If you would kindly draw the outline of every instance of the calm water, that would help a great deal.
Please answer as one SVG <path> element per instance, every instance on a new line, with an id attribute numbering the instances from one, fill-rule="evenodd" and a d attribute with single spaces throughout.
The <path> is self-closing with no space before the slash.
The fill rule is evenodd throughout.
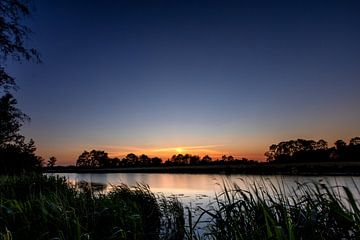
<path id="1" fill-rule="evenodd" d="M 256 184 L 260 187 L 270 187 L 272 184 L 281 189 L 286 193 L 290 195 L 292 191 L 291 189 L 296 188 L 297 183 L 304 183 L 319 182 L 326 183 L 331 186 L 348 186 L 353 192 L 355 197 L 359 199 L 360 177 L 338 176 L 324 176 L 320 177 L 296 176 L 270 176 L 248 175 L 227 175 L 205 174 L 176 174 L 136 173 L 116 173 L 94 174 L 58 173 L 54 175 L 64 176 L 73 184 L 83 181 L 104 185 L 102 191 L 110 191 L 112 187 L 123 183 L 133 187 L 138 183 L 143 183 L 149 185 L 151 190 L 156 193 L 161 193 L 167 196 L 173 195 L 177 196 L 182 203 L 186 206 L 190 206 L 195 207 L 201 205 L 209 205 L 214 201 L 215 195 L 220 193 L 224 182 L 232 182 L 237 184 L 243 189 L 249 189 Z"/>

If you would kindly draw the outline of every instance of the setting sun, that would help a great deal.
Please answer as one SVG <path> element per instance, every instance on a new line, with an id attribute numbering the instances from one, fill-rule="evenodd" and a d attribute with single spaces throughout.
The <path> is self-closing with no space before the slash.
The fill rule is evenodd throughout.
<path id="1" fill-rule="evenodd" d="M 360 1 L 321 0 L 281 1 L 258 0 L 250 1 L 208 1 L 176 0 L 170 1 L 0 0 L 0 239 L 68 239 L 85 237 L 90 240 L 107 239 L 265 239 L 358 239 L 360 235 L 360 108 L 360 57 Z"/>

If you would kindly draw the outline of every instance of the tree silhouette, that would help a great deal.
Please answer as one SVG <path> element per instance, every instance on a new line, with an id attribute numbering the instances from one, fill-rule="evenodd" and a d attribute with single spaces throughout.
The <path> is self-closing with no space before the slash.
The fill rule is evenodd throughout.
<path id="1" fill-rule="evenodd" d="M 79 167 L 91 167 L 90 155 L 88 151 L 84 151 L 78 158 L 76 162 L 76 166 Z"/>
<path id="2" fill-rule="evenodd" d="M 190 158 L 190 165 L 196 165 L 200 163 L 200 157 L 196 155 L 191 155 Z"/>
<path id="3" fill-rule="evenodd" d="M 108 153 L 107 153 L 104 151 L 100 151 L 92 150 L 90 153 L 93 162 L 93 166 L 94 165 L 97 167 L 103 168 L 110 167 L 110 158 L 108 157 Z"/>
<path id="4" fill-rule="evenodd" d="M 6 144 L 12 144 L 19 143 L 24 141 L 24 137 L 20 133 L 20 128 L 22 127 L 23 123 L 30 120 L 30 118 L 19 110 L 16 106 L 17 102 L 16 100 L 11 94 L 7 93 L 2 97 L 0 99 L 0 147 Z"/>
<path id="5" fill-rule="evenodd" d="M 183 164 L 189 164 L 190 163 L 191 155 L 189 154 L 185 154 L 183 157 L 183 161 L 182 159 Z"/>
<path id="6" fill-rule="evenodd" d="M 322 140 L 322 139 L 318 141 L 301 139 L 295 140 L 283 141 L 278 144 L 272 144 L 269 149 L 265 154 L 269 162 L 301 162 L 308 161 L 306 162 L 315 161 L 325 161 L 329 160 L 329 153 L 326 141 Z"/>
<path id="7" fill-rule="evenodd" d="M 178 165 L 182 165 L 184 164 L 183 159 L 184 159 L 184 155 L 180 154 L 176 154 L 178 155 L 173 155 L 171 159 L 171 162 L 173 162 L 173 164 Z"/>
<path id="8" fill-rule="evenodd" d="M 334 143 L 337 150 L 341 150 L 345 148 L 346 146 L 346 142 L 342 140 L 338 140 Z"/>
<path id="9" fill-rule="evenodd" d="M 41 62 L 37 50 L 25 47 L 25 41 L 31 32 L 30 29 L 21 23 L 22 19 L 30 14 L 29 7 L 29 1 L 25 0 L 1 0 L 0 3 L 0 93 L 5 93 L 0 100 L 0 150 L 1 172 L 16 173 L 35 169 L 42 165 L 42 159 L 34 154 L 36 149 L 33 139 L 26 143 L 25 138 L 19 132 L 22 124 L 30 118 L 15 107 L 17 103 L 15 99 L 9 92 L 10 89 L 16 89 L 15 79 L 7 73 L 5 69 L 5 63 L 9 57 L 16 61 L 35 59 L 37 62 Z"/>
<path id="10" fill-rule="evenodd" d="M 14 144 L 9 144 L 3 145 L 0 149 L 0 173 L 13 174 L 39 170 L 42 165 L 43 159 L 35 155 L 36 148 L 33 140 L 32 139 L 27 143 L 24 141 Z"/>
<path id="11" fill-rule="evenodd" d="M 28 37 L 31 33 L 31 30 L 26 26 L 21 23 L 22 19 L 30 15 L 29 6 L 29 1 L 23 0 L 1 0 L 0 3 L 0 87 L 7 91 L 11 88 L 15 88 L 15 81 L 13 77 L 8 74 L 5 70 L 4 66 L 4 62 L 10 57 L 17 61 L 34 59 L 40 63 L 39 53 L 35 49 L 26 47 L 24 42 Z"/>
<path id="12" fill-rule="evenodd" d="M 360 144 L 360 137 L 355 137 L 351 139 L 349 143 L 350 146 L 359 146 Z"/>
<path id="13" fill-rule="evenodd" d="M 150 165 L 150 159 L 147 155 L 143 154 L 139 156 L 139 164 L 143 166 L 147 166 Z"/>
<path id="14" fill-rule="evenodd" d="M 316 149 L 320 149 L 324 150 L 328 149 L 328 144 L 325 140 L 321 139 L 317 142 L 316 147 Z"/>
<path id="15" fill-rule="evenodd" d="M 157 157 L 153 157 L 152 159 L 151 157 L 151 165 L 154 166 L 160 166 L 162 162 L 161 158 Z"/>
<path id="16" fill-rule="evenodd" d="M 76 166 L 80 167 L 91 168 L 101 168 L 110 167 L 112 166 L 111 161 L 111 160 L 108 156 L 108 154 L 104 151 L 97 150 L 93 150 L 89 152 L 88 151 L 84 151 L 78 158 L 76 164 Z"/>
<path id="17" fill-rule="evenodd" d="M 277 154 L 276 152 L 277 150 L 277 146 L 276 144 L 273 144 L 269 147 L 269 151 L 265 152 L 265 156 L 267 157 L 267 161 L 274 161 Z"/>
<path id="18" fill-rule="evenodd" d="M 227 157 L 227 161 L 229 162 L 233 162 L 234 161 L 234 157 L 230 155 L 230 156 Z"/>
<path id="19" fill-rule="evenodd" d="M 208 163 L 212 161 L 212 159 L 209 155 L 205 155 L 201 160 L 202 163 Z"/>
<path id="20" fill-rule="evenodd" d="M 138 165 L 139 161 L 139 160 L 138 156 L 133 153 L 129 153 L 123 160 L 125 166 L 134 166 Z"/>
<path id="21" fill-rule="evenodd" d="M 54 167 L 57 161 L 56 157 L 52 156 L 53 157 L 50 157 L 47 163 L 47 167 L 52 168 L 50 167 Z"/>
<path id="22" fill-rule="evenodd" d="M 40 158 L 36 157 L 34 153 L 36 149 L 34 142 L 31 138 L 27 144 L 25 141 L 25 137 L 20 134 L 20 129 L 24 122 L 30 120 L 28 116 L 22 113 L 16 106 L 17 102 L 11 94 L 7 93 L 2 97 L 0 99 L 0 158 L 3 171 L 16 172 L 35 169 L 41 165 Z"/>
<path id="23" fill-rule="evenodd" d="M 351 139 L 347 148 L 346 154 L 346 158 L 351 161 L 360 161 L 360 137 L 355 137 Z"/>

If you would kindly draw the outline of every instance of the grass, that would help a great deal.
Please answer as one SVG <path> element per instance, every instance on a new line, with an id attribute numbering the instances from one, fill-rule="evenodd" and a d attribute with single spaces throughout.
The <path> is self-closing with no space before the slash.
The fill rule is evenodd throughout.
<path id="1" fill-rule="evenodd" d="M 182 214 L 182 207 L 176 200 L 162 198 L 162 202 L 158 202 L 156 196 L 144 185 L 139 185 L 132 189 L 125 185 L 116 186 L 109 194 L 93 194 L 92 190 L 79 191 L 68 185 L 63 178 L 48 177 L 40 175 L 30 175 L 26 176 L 0 176 L 0 239 L 151 239 L 174 239 L 161 232 L 161 225 L 166 216 L 168 223 L 177 226 L 170 232 L 172 237 L 181 235 L 183 231 L 180 225 L 176 224 L 179 218 L 183 219 Z"/>
<path id="2" fill-rule="evenodd" d="M 299 239 L 360 239 L 360 217 L 359 202 L 355 199 L 353 194 L 348 187 L 341 186 L 329 187 L 328 185 L 319 183 L 305 184 L 298 184 L 298 188 L 287 189 L 291 194 L 285 193 L 286 186 L 280 187 L 275 187 L 274 184 L 264 188 L 258 184 L 254 184 L 248 189 L 240 189 L 238 185 L 229 183 L 224 183 L 222 193 L 216 197 L 215 205 L 213 209 L 201 209 L 203 214 L 199 217 L 207 219 L 208 223 L 203 235 L 199 236 L 192 234 L 190 239 L 288 239 L 292 240 Z"/>
<path id="3" fill-rule="evenodd" d="M 359 202 L 349 188 L 342 186 L 331 186 L 319 183 L 300 184 L 295 188 L 289 189 L 280 183 L 275 186 L 265 182 L 258 184 L 251 183 L 249 189 L 241 189 L 238 185 L 224 181 L 222 193 L 218 195 L 212 208 L 200 208 L 200 214 L 194 217 L 189 208 L 185 219 L 183 208 L 180 202 L 175 198 L 154 195 L 146 185 L 138 185 L 133 188 L 123 185 L 116 186 L 110 193 L 94 193 L 91 187 L 83 187 L 81 191 L 75 186 L 71 186 L 62 178 L 48 177 L 40 175 L 26 175 L 22 176 L 0 176 L 0 240 L 21 239 L 165 239 L 280 239 L 360 239 L 360 211 Z"/>

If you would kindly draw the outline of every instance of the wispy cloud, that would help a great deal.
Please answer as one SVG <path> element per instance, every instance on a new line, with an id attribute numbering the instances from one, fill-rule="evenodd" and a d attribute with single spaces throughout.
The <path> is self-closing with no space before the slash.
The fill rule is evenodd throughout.
<path id="1" fill-rule="evenodd" d="M 182 146 L 172 147 L 162 148 L 154 149 L 151 151 L 156 152 L 163 152 L 174 151 L 178 151 L 180 148 L 183 151 L 189 151 L 203 149 L 209 149 L 214 148 L 221 147 L 224 145 L 201 145 L 197 146 Z"/>
<path id="2" fill-rule="evenodd" d="M 121 156 L 125 155 L 129 153 L 142 154 L 142 153 L 152 155 L 158 154 L 163 156 L 166 155 L 171 155 L 177 153 L 184 153 L 201 154 L 199 155 L 206 154 L 210 154 L 217 155 L 222 153 L 216 149 L 224 146 L 225 145 L 214 144 L 212 145 L 207 145 L 185 146 L 175 146 L 162 148 L 160 147 L 154 147 L 132 146 L 101 146 L 101 148 L 109 152 L 110 155 L 115 156 Z"/>

